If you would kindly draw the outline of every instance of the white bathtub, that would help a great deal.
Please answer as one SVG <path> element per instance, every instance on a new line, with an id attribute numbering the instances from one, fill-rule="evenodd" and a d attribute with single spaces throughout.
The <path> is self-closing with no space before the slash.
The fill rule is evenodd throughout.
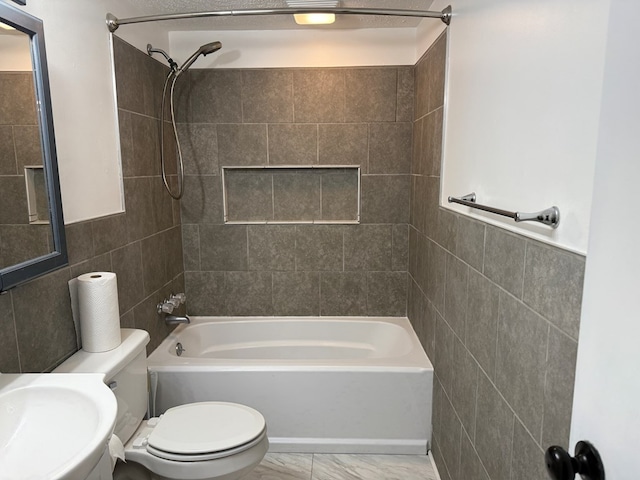
<path id="1" fill-rule="evenodd" d="M 190 402 L 212 400 L 238 402 L 259 410 L 266 418 L 271 448 L 273 452 L 425 454 L 431 434 L 431 408 L 433 369 L 407 318 L 337 317 L 333 318 L 215 317 L 191 317 L 191 325 L 181 325 L 148 357 L 152 391 L 152 407 L 158 415 L 173 406 Z M 179 342 L 185 350 L 180 357 L 175 351 Z"/>

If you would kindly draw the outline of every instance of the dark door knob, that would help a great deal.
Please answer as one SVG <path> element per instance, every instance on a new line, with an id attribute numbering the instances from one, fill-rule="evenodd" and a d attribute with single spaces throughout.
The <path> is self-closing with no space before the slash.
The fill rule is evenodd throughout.
<path id="1" fill-rule="evenodd" d="M 573 480 L 578 473 L 583 480 L 605 480 L 605 475 L 604 468 L 599 454 L 593 445 L 585 441 L 581 441 L 576 444 L 574 457 L 571 457 L 568 452 L 561 447 L 557 446 L 553 446 L 547 449 L 545 456 L 547 470 L 552 480 Z"/>

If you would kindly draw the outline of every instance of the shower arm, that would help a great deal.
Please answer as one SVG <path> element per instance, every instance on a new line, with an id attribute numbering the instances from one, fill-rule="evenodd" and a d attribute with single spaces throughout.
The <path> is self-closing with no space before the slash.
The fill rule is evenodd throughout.
<path id="1" fill-rule="evenodd" d="M 448 26 L 451 22 L 452 12 L 451 5 L 440 11 L 389 9 L 353 8 L 340 7 L 332 8 L 313 8 L 307 7 L 299 8 L 248 9 L 182 13 L 144 16 L 119 19 L 108 12 L 106 20 L 109 31 L 113 33 L 122 25 L 149 22 L 184 19 L 233 16 L 253 16 L 286 15 L 312 13 L 326 13 L 354 15 L 395 16 L 439 19 Z"/>

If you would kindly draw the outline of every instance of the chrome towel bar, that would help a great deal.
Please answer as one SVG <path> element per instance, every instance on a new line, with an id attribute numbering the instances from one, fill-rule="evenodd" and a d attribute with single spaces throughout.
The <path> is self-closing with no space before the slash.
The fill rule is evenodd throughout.
<path id="1" fill-rule="evenodd" d="M 467 206 L 473 208 L 503 216 L 509 217 L 517 222 L 528 221 L 536 221 L 552 227 L 554 229 L 558 227 L 560 219 L 560 212 L 558 207 L 554 206 L 541 211 L 532 213 L 512 212 L 476 203 L 476 194 L 474 192 L 460 197 L 456 197 L 448 196 L 448 203 L 455 203 Z"/>

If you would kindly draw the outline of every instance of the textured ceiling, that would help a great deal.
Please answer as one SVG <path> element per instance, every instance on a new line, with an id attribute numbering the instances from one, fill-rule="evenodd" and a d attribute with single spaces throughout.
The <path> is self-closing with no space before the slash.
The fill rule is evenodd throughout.
<path id="1" fill-rule="evenodd" d="M 152 15 L 223 10 L 257 9 L 264 8 L 287 8 L 286 0 L 125 0 L 143 15 Z M 273 30 L 302 28 L 295 23 L 291 15 L 274 15 L 272 16 L 254 16 L 175 20 L 158 22 L 158 26 L 169 31 L 220 30 Z M 343 29 L 366 28 L 412 28 L 418 25 L 420 18 L 380 16 L 338 15 L 334 25 L 311 28 L 339 28 Z M 433 0 L 341 0 L 340 7 L 401 9 L 412 10 L 429 10 Z M 118 13 L 115 9 L 112 13 L 118 18 Z"/>

